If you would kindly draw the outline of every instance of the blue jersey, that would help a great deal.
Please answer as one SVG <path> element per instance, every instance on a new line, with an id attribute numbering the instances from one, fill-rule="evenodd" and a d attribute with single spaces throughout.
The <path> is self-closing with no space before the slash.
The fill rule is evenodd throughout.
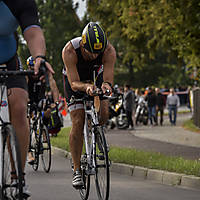
<path id="1" fill-rule="evenodd" d="M 14 34 L 20 24 L 20 26 L 23 32 L 27 29 L 32 26 L 39 26 L 36 5 L 34 0 L 0 0 L 0 64 L 8 61 L 16 54 L 17 48 L 17 42 L 15 38 Z"/>

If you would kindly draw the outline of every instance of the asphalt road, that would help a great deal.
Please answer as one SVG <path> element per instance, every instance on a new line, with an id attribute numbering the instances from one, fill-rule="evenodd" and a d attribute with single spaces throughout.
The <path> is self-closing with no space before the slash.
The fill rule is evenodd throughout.
<path id="1" fill-rule="evenodd" d="M 80 198 L 78 191 L 73 188 L 71 184 L 72 172 L 71 172 L 69 160 L 60 155 L 54 152 L 53 155 L 52 169 L 48 174 L 44 172 L 41 164 L 38 171 L 36 172 L 28 165 L 26 171 L 27 177 L 27 181 L 30 190 L 32 194 L 32 200 L 79 200 Z M 123 174 L 111 173 L 111 185 L 110 200 L 168 200 L 199 200 L 200 194 L 200 190 L 196 190 L 185 188 L 176 187 L 164 185 L 149 181 L 145 180 L 137 179 L 133 177 L 122 175 Z M 95 189 L 94 185 L 95 185 L 93 180 L 92 183 L 91 192 L 88 200 L 96 200 L 97 198 Z"/>

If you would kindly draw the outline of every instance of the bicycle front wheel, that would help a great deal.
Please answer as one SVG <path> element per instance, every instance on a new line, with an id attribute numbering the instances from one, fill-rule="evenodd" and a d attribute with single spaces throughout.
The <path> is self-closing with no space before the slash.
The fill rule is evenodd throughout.
<path id="1" fill-rule="evenodd" d="M 11 125 L 6 125 L 6 126 L 2 128 L 2 130 L 0 138 L 0 174 L 1 174 L 0 179 L 0 192 L 1 192 L 0 196 L 2 200 L 12 199 L 16 199 L 23 200 L 23 175 L 22 168 L 20 151 L 17 140 L 15 131 Z M 11 176 L 12 171 L 15 175 L 16 173 L 15 177 L 12 177 Z M 13 178 L 17 181 L 14 184 Z"/>
<path id="2" fill-rule="evenodd" d="M 95 155 L 96 169 L 95 180 L 97 193 L 99 200 L 108 200 L 109 196 L 110 186 L 110 172 L 109 168 L 110 166 L 108 154 L 108 150 L 103 127 L 101 127 L 95 131 L 96 143 L 96 150 Z"/>
<path id="3" fill-rule="evenodd" d="M 87 156 L 88 155 L 84 154 L 81 159 L 81 165 L 82 177 L 84 185 L 83 186 L 81 189 L 79 189 L 80 196 L 82 200 L 87 200 L 89 196 L 90 186 L 90 181 L 89 166 L 87 162 Z"/>
<path id="4" fill-rule="evenodd" d="M 80 196 L 82 200 L 87 200 L 89 196 L 90 186 L 90 175 L 87 174 L 85 169 L 83 170 L 82 171 L 82 176 L 84 184 L 84 186 L 80 189 L 79 190 Z"/>
<path id="5" fill-rule="evenodd" d="M 40 148 L 42 152 L 41 156 L 42 160 L 43 166 L 44 171 L 47 173 L 50 171 L 51 165 L 51 146 L 49 134 L 46 126 L 44 125 L 41 131 L 42 131 L 42 133 L 40 137 L 41 141 L 40 146 L 41 144 L 41 148 Z"/>

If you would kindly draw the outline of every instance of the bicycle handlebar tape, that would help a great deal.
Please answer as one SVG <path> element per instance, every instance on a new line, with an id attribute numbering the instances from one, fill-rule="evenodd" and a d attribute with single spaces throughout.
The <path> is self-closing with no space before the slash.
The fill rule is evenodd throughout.
<path id="1" fill-rule="evenodd" d="M 99 112 L 100 108 L 100 100 L 99 96 L 94 96 L 94 103 L 95 111 L 98 112 Z"/>

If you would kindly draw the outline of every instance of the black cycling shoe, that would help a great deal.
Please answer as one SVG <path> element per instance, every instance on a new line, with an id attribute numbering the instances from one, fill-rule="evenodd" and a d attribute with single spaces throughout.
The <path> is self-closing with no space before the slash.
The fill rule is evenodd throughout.
<path id="1" fill-rule="evenodd" d="M 18 190 L 16 189 L 17 187 L 18 181 L 17 179 L 13 179 L 11 185 L 12 194 L 12 198 L 16 200 L 18 199 Z M 29 190 L 28 191 L 28 187 L 29 186 L 25 185 L 25 181 L 23 181 L 23 192 L 22 196 L 23 194 L 23 199 L 26 200 L 30 200 L 31 198 L 31 194 Z"/>
<path id="2" fill-rule="evenodd" d="M 84 185 L 81 172 L 78 170 L 76 170 L 73 175 L 72 186 L 76 189 L 81 189 Z"/>

